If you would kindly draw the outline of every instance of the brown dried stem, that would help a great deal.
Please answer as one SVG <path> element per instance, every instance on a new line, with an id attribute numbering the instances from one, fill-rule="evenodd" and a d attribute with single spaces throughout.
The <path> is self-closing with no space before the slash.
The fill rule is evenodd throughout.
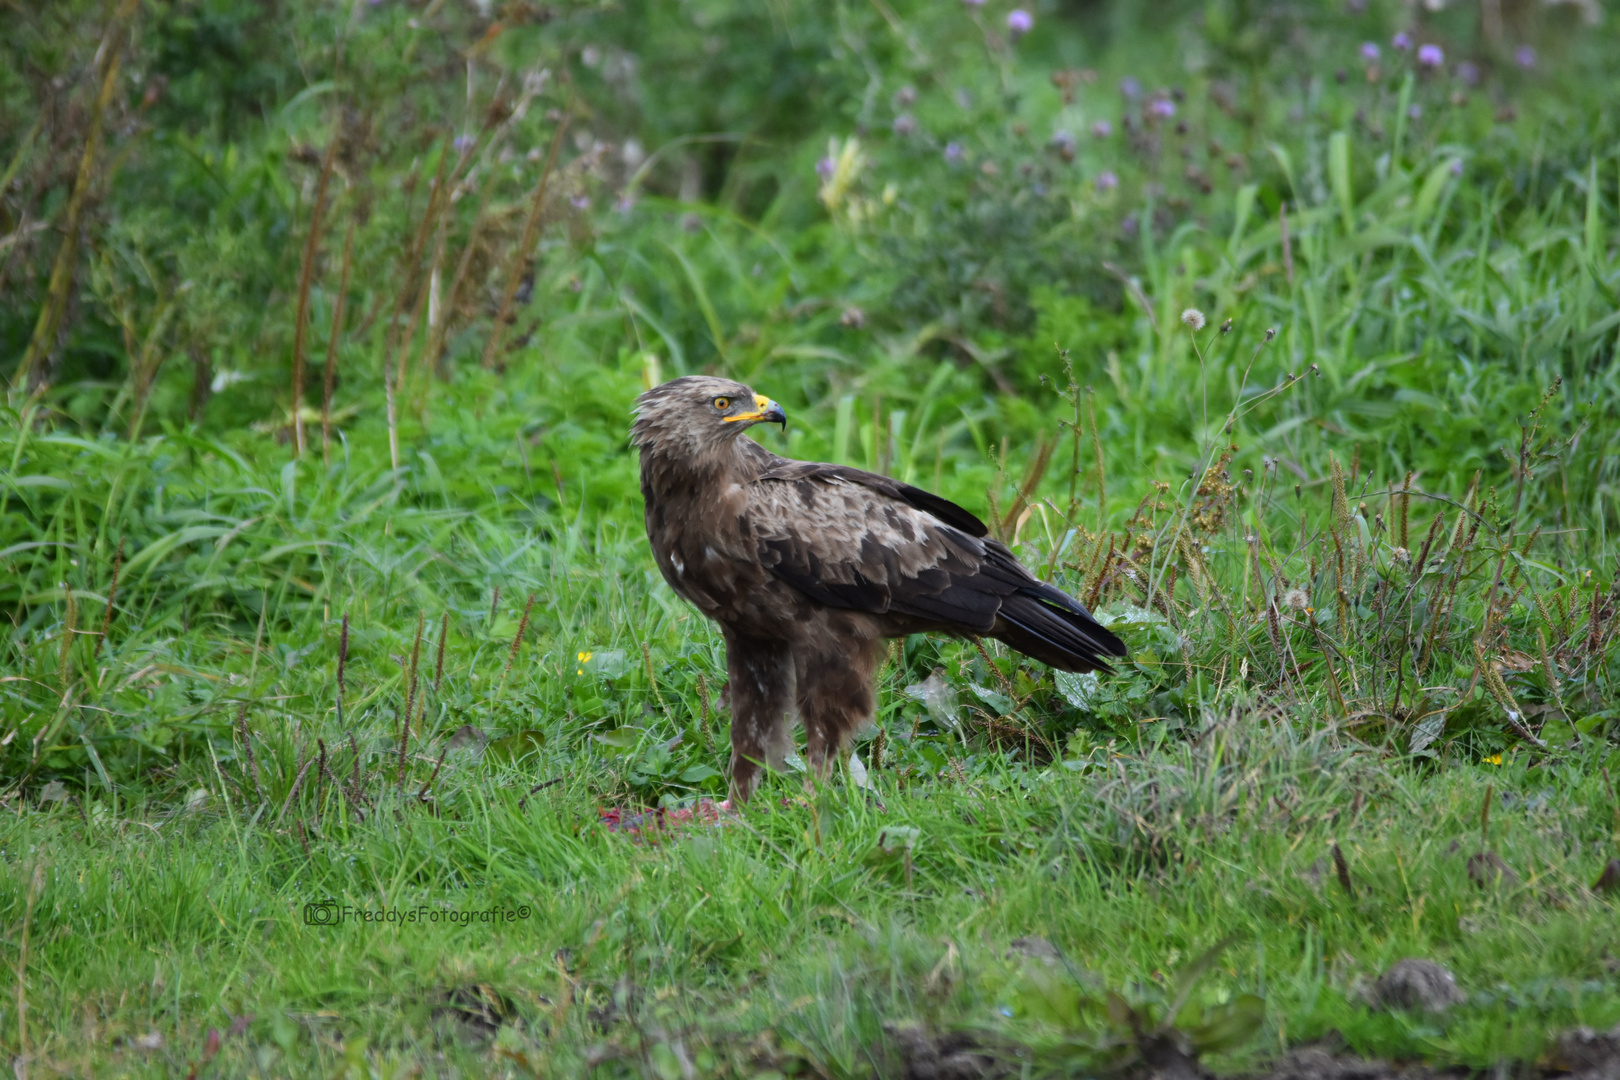
<path id="1" fill-rule="evenodd" d="M 95 164 L 101 148 L 105 116 L 118 87 L 118 75 L 130 25 L 138 7 L 138 0 L 122 0 L 112 19 L 98 53 L 104 58 L 100 88 L 91 108 L 88 132 L 65 215 L 63 238 L 49 281 L 46 300 L 41 310 L 28 346 L 14 378 L 14 390 L 30 390 L 42 377 L 38 371 L 55 348 L 72 289 L 85 210 L 94 184 Z"/>
<path id="2" fill-rule="evenodd" d="M 338 130 L 333 134 L 323 159 L 301 262 L 294 332 L 292 386 L 292 403 L 295 452 L 301 456 L 305 448 L 305 435 L 302 410 L 304 398 L 305 368 L 305 337 L 307 329 L 309 298 L 328 188 L 341 136 L 341 121 Z"/>
<path id="3" fill-rule="evenodd" d="M 323 460 L 330 464 L 331 417 L 333 396 L 338 359 L 338 343 L 343 323 L 350 277 L 356 220 L 351 217 L 346 233 L 338 290 L 336 295 L 323 377 L 322 409 L 321 416 Z"/>
<path id="4" fill-rule="evenodd" d="M 528 267 L 531 252 L 536 243 L 549 182 L 570 119 L 565 110 L 558 125 L 547 154 L 539 182 L 536 187 L 519 245 L 513 252 L 501 303 L 481 360 L 483 368 L 492 368 L 500 349 L 506 327 L 511 319 L 512 306 L 521 281 Z"/>

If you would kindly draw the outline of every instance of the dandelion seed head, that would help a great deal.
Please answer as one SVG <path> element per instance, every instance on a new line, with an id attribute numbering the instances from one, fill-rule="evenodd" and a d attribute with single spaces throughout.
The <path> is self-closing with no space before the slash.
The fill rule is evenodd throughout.
<path id="1" fill-rule="evenodd" d="M 1195 308 L 1188 308 L 1182 312 L 1180 318 L 1183 323 L 1194 331 L 1200 331 L 1206 326 L 1206 319 L 1203 312 Z"/>

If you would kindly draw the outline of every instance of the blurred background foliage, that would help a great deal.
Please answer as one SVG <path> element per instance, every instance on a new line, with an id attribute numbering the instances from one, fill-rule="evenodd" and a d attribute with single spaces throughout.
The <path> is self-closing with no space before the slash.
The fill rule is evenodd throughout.
<path id="1" fill-rule="evenodd" d="M 528 0 L 63 0 L 0 6 L 0 377 L 11 388 L 0 418 L 0 602 L 10 614 L 8 710 L 31 726 L 30 771 L 56 732 L 77 731 L 53 766 L 72 776 L 140 724 L 99 728 L 71 691 L 79 670 L 103 692 L 109 655 L 168 665 L 218 735 L 220 694 L 269 695 L 258 657 L 265 634 L 285 644 L 283 676 L 351 610 L 375 619 L 385 680 L 421 608 L 455 610 L 483 646 L 514 628 L 492 589 L 514 574 L 505 605 L 580 571 L 613 586 L 537 614 L 544 655 L 626 643 L 624 623 L 679 610 L 648 576 L 626 420 L 633 397 L 654 380 L 702 370 L 746 379 L 789 406 L 786 452 L 886 470 L 964 501 L 1089 603 L 1214 609 L 1212 582 L 1240 582 L 1256 636 L 1295 580 L 1341 622 L 1364 610 L 1297 531 L 1329 519 L 1334 545 L 1361 527 L 1366 566 L 1405 567 L 1419 541 L 1394 534 L 1398 485 L 1421 494 L 1415 535 L 1448 512 L 1487 524 L 1461 593 L 1472 611 L 1437 650 L 1426 642 L 1457 580 L 1413 610 L 1412 660 L 1454 655 L 1471 694 L 1483 693 L 1473 640 L 1532 656 L 1536 630 L 1591 696 L 1577 720 L 1606 731 L 1607 581 L 1620 454 L 1614 349 L 1620 335 L 1615 23 L 1593 2 L 1178 2 L 890 0 L 533 3 Z M 1155 674 L 1102 695 L 1059 688 L 1038 672 L 952 670 L 1061 740 L 1081 713 L 1121 736 L 1145 712 L 1190 718 L 1239 661 L 1232 624 L 1139 625 Z M 1533 533 L 1552 608 L 1539 609 L 1489 561 Z M 1277 573 L 1252 602 L 1245 542 L 1255 527 Z M 956 647 L 911 643 L 897 680 L 919 680 Z M 188 737 L 178 705 L 121 760 Z M 538 691 L 537 710 L 575 714 L 562 685 Z M 1453 516 L 1435 552 L 1476 550 Z M 659 662 L 696 646 L 668 620 Z M 134 678 L 127 714 L 150 715 L 150 687 Z M 1191 512 L 1205 546 L 1189 554 L 1180 537 Z M 1364 643 L 1387 663 L 1384 622 Z M 1189 307 L 1208 314 L 1200 334 L 1182 324 Z"/>

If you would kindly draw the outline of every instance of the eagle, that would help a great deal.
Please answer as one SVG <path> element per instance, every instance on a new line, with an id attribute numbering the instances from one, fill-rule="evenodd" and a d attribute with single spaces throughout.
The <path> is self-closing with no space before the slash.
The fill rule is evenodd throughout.
<path id="1" fill-rule="evenodd" d="M 792 750 L 793 718 L 803 720 L 810 766 L 823 776 L 857 731 L 875 717 L 877 675 L 886 653 L 885 639 L 925 632 L 992 638 L 1057 669 L 1077 672 L 1110 670 L 1106 657 L 1125 656 L 1124 644 L 1073 598 L 1031 574 L 977 517 L 951 501 L 883 475 L 840 465 L 793 460 L 773 454 L 742 432 L 759 423 L 787 424 L 783 407 L 734 380 L 692 375 L 663 383 L 637 398 L 630 442 L 638 450 L 647 535 L 659 569 L 673 590 L 719 626 L 726 648 L 732 718 L 729 793 L 745 802 L 758 787 L 763 766 L 779 770 Z"/>

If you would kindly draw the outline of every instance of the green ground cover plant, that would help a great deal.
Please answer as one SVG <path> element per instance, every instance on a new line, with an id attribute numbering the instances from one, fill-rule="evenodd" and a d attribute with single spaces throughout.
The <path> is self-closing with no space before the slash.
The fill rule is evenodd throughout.
<path id="1" fill-rule="evenodd" d="M 1476 1070 L 1578 1069 L 1559 1033 L 1620 1024 L 1620 713 L 1615 704 L 1620 185 L 1614 20 L 1592 5 L 874 3 L 865 4 L 68 1 L 0 11 L 0 469 L 0 941 L 13 991 L 0 997 L 0 1040 L 19 1075 L 1034 1076 L 1257 1071 L 1301 1045 Z M 778 775 L 744 811 L 718 809 L 729 729 L 720 637 L 661 582 L 647 550 L 628 426 L 635 395 L 664 378 L 703 371 L 744 379 L 788 408 L 772 450 L 883 471 L 956 499 L 1124 638 L 1131 653 L 1112 675 L 1057 675 L 996 645 L 918 637 L 893 643 L 876 722 L 829 784 Z M 1377 977 L 1403 957 L 1443 963 L 1459 990 L 1443 1012 L 1392 1006 Z"/>

